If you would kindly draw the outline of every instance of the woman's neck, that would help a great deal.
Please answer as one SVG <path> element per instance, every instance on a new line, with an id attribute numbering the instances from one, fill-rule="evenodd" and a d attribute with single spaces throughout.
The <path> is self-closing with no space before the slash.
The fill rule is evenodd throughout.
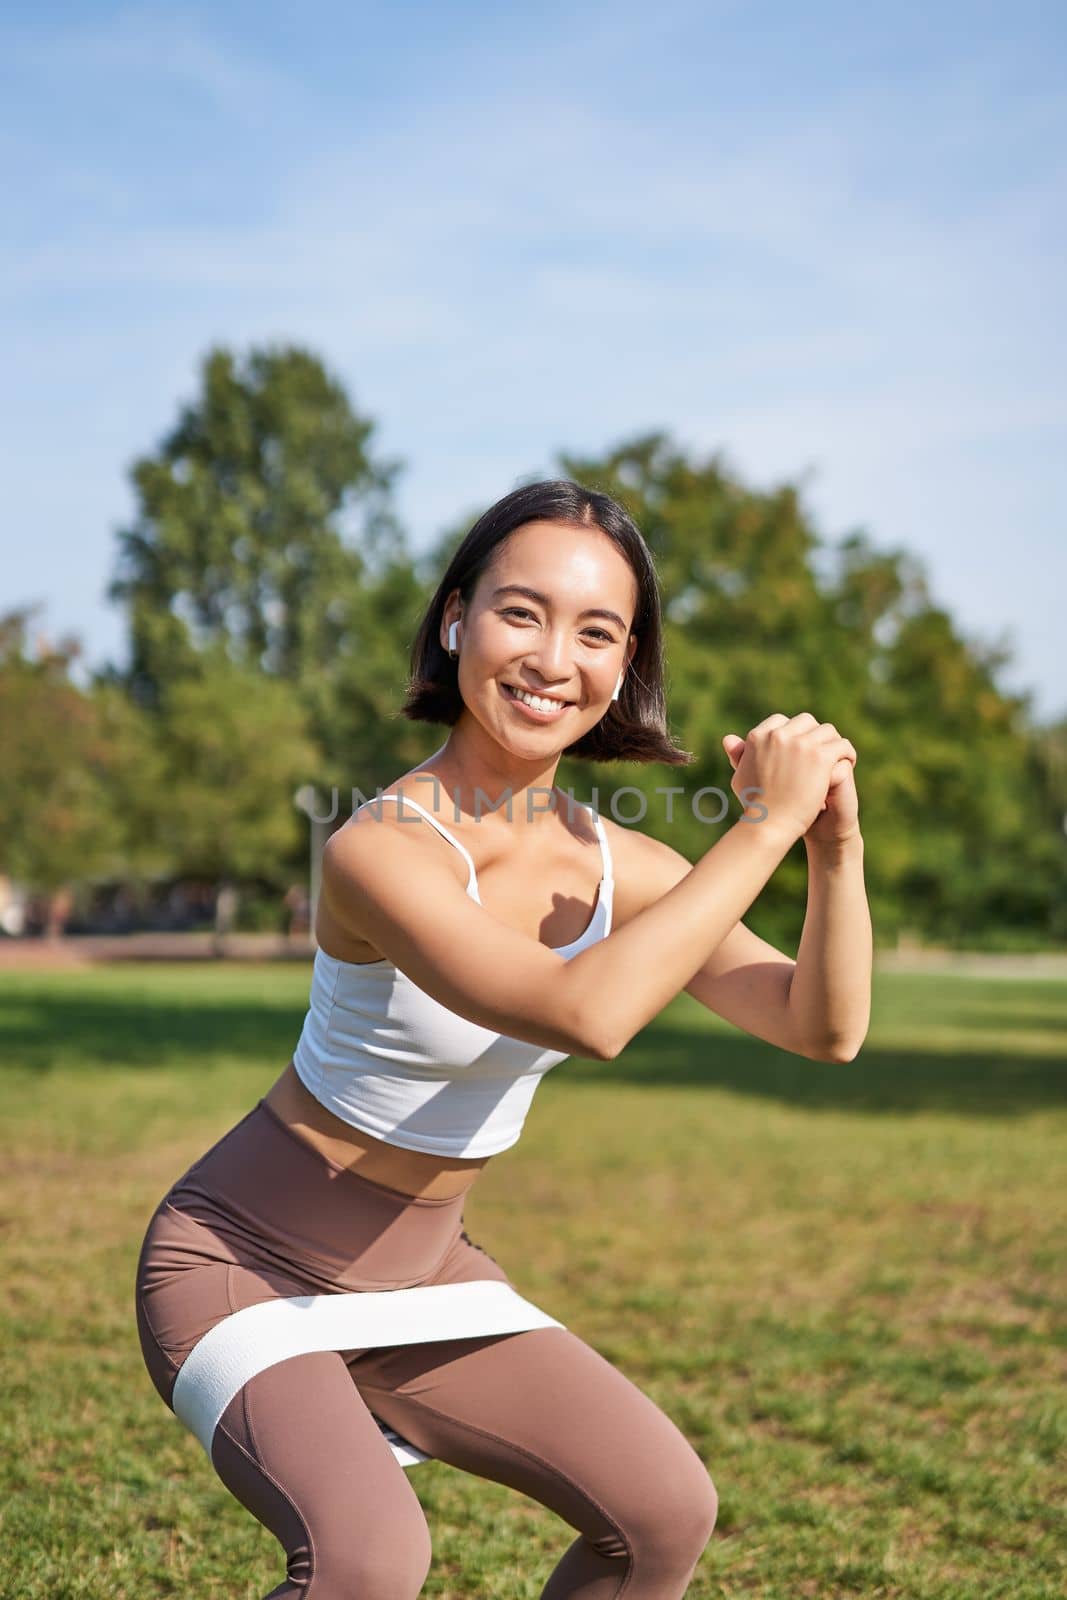
<path id="1" fill-rule="evenodd" d="M 447 742 L 412 773 L 433 777 L 434 805 L 450 810 L 454 819 L 491 820 L 496 817 L 515 832 L 544 825 L 566 800 L 557 795 L 554 783 L 559 757 L 535 762 L 514 759 L 494 744 L 491 750 L 472 749 L 467 741 L 457 739 L 455 728 Z"/>

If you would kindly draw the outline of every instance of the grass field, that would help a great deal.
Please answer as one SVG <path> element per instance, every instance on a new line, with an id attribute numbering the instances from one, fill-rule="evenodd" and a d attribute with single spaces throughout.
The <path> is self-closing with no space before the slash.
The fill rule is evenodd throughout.
<path id="1" fill-rule="evenodd" d="M 683 996 L 615 1062 L 566 1061 L 542 1082 L 520 1144 L 488 1164 L 466 1205 L 465 1225 L 526 1294 L 616 1363 L 674 1419 L 706 1463 L 720 1495 L 719 1523 L 688 1590 L 691 1597 L 898 1597 L 902 1600 L 1058 1600 L 1067 1590 L 1065 1336 L 1065 983 L 887 975 L 877 978 L 873 1027 L 858 1060 L 842 1067 L 790 1057 L 736 1032 Z M 307 998 L 305 966 L 140 965 L 65 974 L 6 974 L 0 979 L 3 1127 L 0 1209 L 2 1265 L 0 1591 L 3 1600 L 261 1599 L 285 1574 L 281 1548 L 215 1478 L 200 1447 L 162 1405 L 142 1364 L 133 1317 L 132 1276 L 147 1218 L 172 1179 L 253 1105 L 288 1060 Z M 574 1530 L 521 1493 L 432 1460 L 408 1473 L 428 1516 L 435 1552 L 425 1596 L 535 1600 Z"/>

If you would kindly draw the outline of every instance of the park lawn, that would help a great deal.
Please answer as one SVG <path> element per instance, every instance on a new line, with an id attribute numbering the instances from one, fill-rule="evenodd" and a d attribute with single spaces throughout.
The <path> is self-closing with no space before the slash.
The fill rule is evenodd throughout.
<path id="1" fill-rule="evenodd" d="M 526 1294 L 616 1363 L 674 1419 L 706 1463 L 721 1498 L 718 1525 L 688 1590 L 690 1597 L 898 1597 L 902 1600 L 1052 1600 L 1065 1592 L 1064 1085 L 1067 984 L 880 974 L 870 1037 L 856 1062 L 837 1066 L 794 1058 L 736 1032 L 683 995 L 614 1062 L 566 1061 L 543 1080 L 520 1144 L 488 1164 L 465 1208 L 465 1225 Z M 132 1302 L 133 1269 L 148 1216 L 175 1176 L 251 1107 L 287 1062 L 307 1003 L 305 965 L 142 964 L 63 974 L 9 973 L 0 978 L 3 1144 L 0 1185 L 2 1271 L 0 1593 L 7 1600 L 135 1600 L 155 1596 L 259 1600 L 285 1575 L 281 1548 L 215 1478 L 200 1448 L 157 1397 L 139 1356 Z M 575 1533 L 552 1513 L 516 1491 L 431 1461 L 409 1471 L 430 1525 L 435 1554 L 425 1596 L 534 1600 Z"/>

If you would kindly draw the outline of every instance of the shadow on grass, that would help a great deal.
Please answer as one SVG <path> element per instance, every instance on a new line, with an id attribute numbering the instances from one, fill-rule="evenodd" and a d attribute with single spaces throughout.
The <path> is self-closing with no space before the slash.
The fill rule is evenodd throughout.
<path id="1" fill-rule="evenodd" d="M 200 1070 L 212 1056 L 229 1063 L 246 1059 L 249 1066 L 262 1067 L 277 1060 L 279 1072 L 287 1063 L 300 1033 L 305 1007 L 255 1003 L 243 998 L 148 995 L 84 994 L 61 997 L 26 987 L 14 1003 L 9 995 L 0 1000 L 0 1066 L 42 1073 L 67 1069 L 156 1068 Z"/>
<path id="2" fill-rule="evenodd" d="M 995 1045 L 1000 1020 L 983 995 L 982 1028 L 990 1034 L 991 1048 L 939 1052 L 869 1043 L 852 1063 L 838 1065 L 799 1058 L 741 1033 L 667 1014 L 646 1028 L 615 1062 L 597 1062 L 574 1057 L 565 1066 L 566 1081 L 684 1089 L 715 1088 L 811 1109 L 910 1112 L 941 1111 L 984 1116 L 1014 1116 L 1062 1104 L 1067 1097 L 1067 1062 L 1062 1051 L 1029 1049 L 1024 1055 Z M 298 1039 L 307 1000 L 302 987 L 294 1004 L 277 992 L 267 1001 L 217 990 L 202 994 L 145 989 L 133 994 L 77 989 L 66 994 L 52 979 L 24 980 L 0 991 L 0 1066 L 31 1075 L 45 1075 L 57 1070 L 157 1069 L 199 1071 L 214 1063 L 245 1064 L 259 1072 L 283 1070 Z M 1004 997 L 1008 1033 L 1018 1020 L 1018 996 Z"/>
<path id="3" fill-rule="evenodd" d="M 605 1082 L 655 1087 L 714 1088 L 812 1110 L 918 1113 L 935 1111 L 982 1116 L 1017 1116 L 1067 1103 L 1067 1067 L 1061 1054 L 962 1051 L 952 1054 L 866 1045 L 852 1063 L 836 1064 L 803 1059 L 746 1036 L 724 1035 L 697 1028 L 652 1026 L 612 1063 L 574 1061 L 567 1066 L 570 1081 Z"/>

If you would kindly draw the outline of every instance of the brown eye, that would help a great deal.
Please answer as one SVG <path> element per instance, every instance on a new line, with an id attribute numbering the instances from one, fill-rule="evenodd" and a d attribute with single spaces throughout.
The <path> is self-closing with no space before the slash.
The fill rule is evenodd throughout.
<path id="1" fill-rule="evenodd" d="M 513 607 L 503 609 L 500 614 L 506 616 L 516 615 L 530 618 L 536 621 L 535 616 L 524 608 Z M 586 631 L 609 643 L 614 642 L 612 636 L 602 629 L 590 629 Z"/>

